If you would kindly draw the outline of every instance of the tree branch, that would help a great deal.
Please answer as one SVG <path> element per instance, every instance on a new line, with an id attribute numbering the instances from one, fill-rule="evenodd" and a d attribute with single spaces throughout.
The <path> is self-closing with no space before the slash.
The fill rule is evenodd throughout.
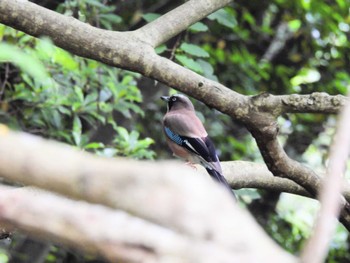
<path id="1" fill-rule="evenodd" d="M 221 162 L 223 173 L 228 182 L 233 189 L 250 188 L 264 189 L 265 190 L 295 194 L 307 197 L 311 197 L 311 195 L 302 187 L 293 181 L 287 178 L 275 177 L 267 168 L 265 164 L 260 163 L 256 163 L 244 161 L 228 161 L 226 162 Z M 196 165 L 197 170 L 201 172 L 205 176 L 207 172 L 201 165 Z"/>
<path id="2" fill-rule="evenodd" d="M 279 114 L 286 112 L 318 112 L 335 113 L 345 101 L 345 97 L 335 96 L 328 96 L 329 106 L 325 108 L 319 103 L 312 103 L 318 101 L 319 96 L 311 95 L 311 99 L 305 95 L 268 96 L 268 99 L 258 100 L 260 105 L 254 105 L 250 97 L 241 95 L 226 87 L 214 81 L 205 78 L 169 60 L 159 56 L 154 51 L 153 46 L 161 43 L 160 39 L 166 40 L 173 35 L 158 36 L 171 24 L 174 18 L 168 14 L 136 31 L 128 32 L 113 32 L 96 28 L 77 20 L 46 9 L 27 1 L 13 0 L 1 0 L 0 5 L 0 22 L 6 25 L 11 26 L 26 33 L 37 37 L 46 35 L 51 38 L 56 45 L 70 51 L 75 54 L 103 62 L 110 65 L 134 71 L 153 78 L 195 98 L 200 100 L 209 106 L 238 119 L 244 119 L 249 124 L 249 115 L 252 110 L 260 109 L 271 110 Z M 192 0 L 184 4 L 195 4 L 197 10 L 205 10 L 203 14 L 196 16 L 197 20 L 214 11 L 230 1 L 226 0 L 221 3 L 217 0 L 210 8 L 206 7 L 207 1 L 196 1 Z M 191 18 L 177 21 L 176 33 L 178 33 L 196 20 Z M 144 39 L 157 38 L 156 43 L 151 44 Z"/>
<path id="3" fill-rule="evenodd" d="M 281 115 L 283 113 L 324 113 L 331 114 L 338 113 L 348 100 L 349 99 L 342 95 L 337 95 L 333 96 L 323 92 L 316 92 L 306 95 L 293 94 L 289 95 L 268 96 L 263 103 L 264 108 L 277 116 Z M 266 105 L 270 105 L 267 108 Z"/>
<path id="4" fill-rule="evenodd" d="M 98 205 L 94 205 L 79 201 L 75 201 L 34 188 L 12 188 L 0 186 L 0 224 L 17 228 L 29 234 L 80 249 L 88 253 L 102 256 L 112 262 L 120 261 L 125 262 L 193 262 L 197 261 L 204 262 L 232 262 L 232 260 L 239 262 L 251 262 L 251 255 L 245 252 L 241 253 L 234 250 L 229 250 L 209 240 L 189 237 L 186 233 L 181 233 L 159 226 L 123 212 Z"/>
<path id="5" fill-rule="evenodd" d="M 282 21 L 277 27 L 275 35 L 268 48 L 262 57 L 262 60 L 268 61 L 272 61 L 277 54 L 284 48 L 288 40 L 293 36 L 293 32 L 290 28 L 288 24 L 289 23 Z"/>
<path id="6" fill-rule="evenodd" d="M 316 197 L 320 188 L 320 178 L 314 171 L 303 165 L 289 158 L 282 147 L 277 140 L 278 128 L 274 118 L 271 113 L 265 113 L 259 112 L 257 113 L 251 114 L 251 120 L 256 121 L 247 126 L 250 131 L 256 140 L 260 151 L 268 168 L 274 175 L 287 178 L 295 182 L 307 190 L 314 199 Z M 340 219 L 344 226 L 350 231 L 350 209 L 346 210 L 343 210 Z M 347 202 L 346 206 L 349 206 Z"/>
<path id="7" fill-rule="evenodd" d="M 138 37 L 142 39 L 153 47 L 156 47 L 161 44 L 185 30 L 190 26 L 195 23 L 206 17 L 210 14 L 223 7 L 229 4 L 233 0 L 191 0 L 186 2 L 182 5 L 162 16 L 148 24 L 139 29 L 135 32 Z"/>
<path id="8" fill-rule="evenodd" d="M 146 162 L 123 159 L 108 159 L 81 152 L 60 143 L 48 141 L 28 134 L 12 132 L 8 130 L 4 126 L 0 126 L 0 176 L 18 182 L 43 188 L 71 197 L 105 205 L 109 207 L 119 209 L 151 222 L 187 235 L 194 239 L 203 239 L 215 243 L 225 249 L 236 251 L 237 247 L 244 248 L 242 252 L 255 250 L 254 255 L 263 258 L 269 258 L 270 250 L 276 250 L 274 243 L 270 241 L 248 214 L 239 208 L 232 200 L 230 194 L 208 177 L 196 176 L 190 168 L 171 162 Z M 259 242 L 260 237 L 266 239 L 264 243 Z M 278 249 L 279 253 L 284 257 L 285 253 Z M 255 237 L 252 241 L 251 235 Z"/>

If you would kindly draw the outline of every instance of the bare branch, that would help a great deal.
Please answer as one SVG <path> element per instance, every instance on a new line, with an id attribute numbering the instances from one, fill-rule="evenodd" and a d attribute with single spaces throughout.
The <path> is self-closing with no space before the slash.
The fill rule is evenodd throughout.
<path id="1" fill-rule="evenodd" d="M 267 116 L 262 117 L 263 113 L 259 113 L 252 116 L 252 120 L 255 120 L 255 125 L 247 126 L 256 140 L 261 153 L 268 168 L 274 175 L 287 178 L 295 182 L 307 190 L 314 199 L 315 199 L 320 188 L 320 177 L 312 170 L 298 162 L 289 158 L 282 147 L 277 140 L 278 128 L 274 118 L 267 113 Z M 350 230 L 350 214 L 349 210 L 344 210 L 341 216 L 340 220 L 347 229 Z"/>
<path id="2" fill-rule="evenodd" d="M 233 0 L 191 0 L 186 2 L 182 5 L 162 16 L 148 24 L 136 31 L 139 38 L 143 39 L 153 47 L 155 47 L 165 42 L 176 35 L 185 30 L 194 23 L 199 21 L 215 11 L 229 4 Z"/>
<path id="3" fill-rule="evenodd" d="M 262 189 L 279 192 L 284 192 L 288 193 L 295 194 L 307 197 L 311 197 L 310 193 L 309 193 L 302 187 L 290 179 L 278 177 L 274 176 L 267 168 L 265 164 L 261 163 L 256 163 L 244 161 L 228 161 L 226 162 L 221 162 L 223 173 L 232 188 L 236 189 L 247 188 L 253 188 Z M 204 168 L 198 165 L 197 164 L 197 168 L 203 175 L 207 174 Z"/>
<path id="4" fill-rule="evenodd" d="M 332 96 L 328 94 L 323 92 L 319 93 L 318 91 L 308 95 L 300 95 L 296 94 L 288 95 L 276 96 L 275 99 L 281 101 L 277 103 L 280 104 L 282 108 L 282 113 L 332 113 L 330 114 L 338 113 L 340 109 L 344 106 L 348 99 L 345 96 L 341 95 Z"/>
<path id="5" fill-rule="evenodd" d="M 153 36 L 146 36 L 147 32 L 151 34 L 160 34 L 164 29 L 155 30 L 160 24 L 169 25 L 174 18 L 170 15 L 166 15 L 160 20 L 133 32 L 113 32 L 96 28 L 77 20 L 43 8 L 28 1 L 12 0 L 1 0 L 0 5 L 0 22 L 37 37 L 46 35 L 51 38 L 56 45 L 70 51 L 75 54 L 100 61 L 110 65 L 134 71 L 153 78 L 197 99 L 212 107 L 237 119 L 245 120 L 246 125 L 250 124 L 250 115 L 252 110 L 272 111 L 274 116 L 278 115 L 284 112 L 319 112 L 332 113 L 337 112 L 345 100 L 345 97 L 337 96 L 325 96 L 328 105 L 325 109 L 322 104 L 318 103 L 320 96 L 312 95 L 259 96 L 253 98 L 239 94 L 228 88 L 191 71 L 169 60 L 156 55 L 152 45 L 144 40 Z M 191 4 L 195 3 L 197 9 L 204 10 L 207 14 L 231 1 L 216 1 L 210 10 L 205 8 L 206 1 L 197 1 L 191 0 Z M 203 18 L 204 12 L 197 19 Z M 188 22 L 193 23 L 196 19 L 192 19 Z M 178 30 L 181 30 L 181 26 L 177 26 Z M 160 44 L 159 37 L 156 44 Z"/>
<path id="6" fill-rule="evenodd" d="M 268 48 L 264 54 L 261 60 L 272 61 L 275 56 L 284 48 L 288 40 L 293 36 L 293 32 L 290 28 L 287 22 L 281 22 L 277 27 L 275 35 Z"/>
<path id="7" fill-rule="evenodd" d="M 341 198 L 341 193 L 343 184 L 342 175 L 344 175 L 347 160 L 350 153 L 350 103 L 347 104 L 340 115 L 334 140 L 330 149 L 330 154 L 327 175 L 323 180 L 322 187 L 320 194 L 321 210 L 320 208 L 318 219 L 315 226 L 315 230 L 313 236 L 308 241 L 302 255 L 302 261 L 306 263 L 319 263 L 324 262 L 335 227 L 335 221 L 339 214 L 341 207 L 344 203 Z"/>

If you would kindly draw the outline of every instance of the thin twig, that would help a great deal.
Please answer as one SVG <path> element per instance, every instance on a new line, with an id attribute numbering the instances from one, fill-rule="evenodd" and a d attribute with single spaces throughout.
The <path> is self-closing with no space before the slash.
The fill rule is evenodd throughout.
<path id="1" fill-rule="evenodd" d="M 170 55 L 169 60 L 174 60 L 172 59 L 176 56 L 175 55 L 176 50 L 180 44 L 182 38 L 182 34 L 179 34 L 174 45 L 173 46 L 171 50 L 171 54 Z"/>
<path id="2" fill-rule="evenodd" d="M 4 93 L 5 87 L 7 83 L 7 81 L 9 77 L 9 65 L 7 62 L 5 65 L 5 70 L 4 79 L 2 83 L 1 82 L 0 93 L 0 102 L 1 100 L 1 99 Z"/>
<path id="3" fill-rule="evenodd" d="M 346 162 L 350 152 L 350 103 L 347 104 L 340 115 L 335 136 L 330 151 L 329 163 L 327 171 L 327 175 L 323 181 L 320 196 L 321 207 L 315 227 L 313 236 L 308 241 L 301 256 L 302 262 L 309 263 L 322 263 L 326 257 L 336 224 L 336 219 L 338 216 L 344 202 L 341 196 L 341 192 L 343 183 L 343 176 L 346 166 Z"/>

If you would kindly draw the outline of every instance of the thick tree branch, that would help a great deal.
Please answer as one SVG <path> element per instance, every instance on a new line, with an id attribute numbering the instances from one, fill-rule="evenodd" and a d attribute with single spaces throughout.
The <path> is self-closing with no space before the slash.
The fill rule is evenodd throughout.
<path id="1" fill-rule="evenodd" d="M 100 61 L 110 65 L 134 71 L 153 78 L 177 89 L 182 92 L 200 100 L 209 106 L 238 119 L 244 119 L 249 123 L 249 115 L 253 107 L 252 100 L 231 90 L 220 84 L 205 78 L 171 61 L 156 55 L 151 44 L 144 39 L 152 39 L 155 33 L 159 45 L 163 29 L 155 27 L 168 27 L 173 21 L 173 16 L 165 15 L 156 22 L 149 24 L 138 30 L 130 32 L 113 32 L 96 28 L 70 17 L 65 16 L 46 9 L 27 1 L 13 0 L 1 0 L 0 5 L 0 22 L 37 37 L 46 35 L 51 38 L 56 45 L 70 51 L 75 54 Z M 336 96 L 328 96 L 329 106 L 324 109 L 320 103 L 312 103 L 317 101 L 319 96 L 311 95 L 315 98 L 306 98 L 296 94 L 288 96 L 271 96 L 267 99 L 254 101 L 259 103 L 258 108 L 271 111 L 280 114 L 284 112 L 336 112 L 344 104 L 345 98 Z M 197 19 L 201 19 L 205 15 L 214 11 L 230 1 L 226 0 L 223 2 L 217 1 L 207 9 L 207 1 L 195 1 L 197 10 L 206 10 Z M 178 21 L 176 28 L 176 33 L 183 30 L 196 19 L 185 20 Z M 163 37 L 163 42 L 172 36 Z M 193 0 L 184 4 L 194 4 Z"/>
<path id="2" fill-rule="evenodd" d="M 0 224 L 17 228 L 32 235 L 74 247 L 89 253 L 102 256 L 113 262 L 189 262 L 233 262 L 252 262 L 252 256 L 248 253 L 241 253 L 234 250 L 229 251 L 209 240 L 190 237 L 183 233 L 178 233 L 169 229 L 156 225 L 123 212 L 98 205 L 94 205 L 79 201 L 75 201 L 34 188 L 22 188 L 12 189 L 8 187 L 0 186 Z"/>
<path id="3" fill-rule="evenodd" d="M 270 241 L 249 215 L 234 204 L 229 193 L 207 177 L 195 176 L 190 168 L 170 162 L 145 162 L 122 159 L 109 159 L 96 157 L 90 154 L 80 152 L 60 143 L 50 142 L 28 134 L 10 132 L 4 126 L 0 126 L 0 176 L 22 183 L 36 186 L 71 197 L 105 205 L 112 208 L 120 209 L 141 218 L 187 235 L 194 239 L 203 239 L 215 243 L 224 249 L 236 251 L 238 246 L 242 254 L 253 250 L 258 258 L 269 258 L 270 250 L 277 249 L 272 241 Z M 284 257 L 284 253 L 278 249 L 276 253 Z M 265 243 L 260 243 L 260 237 L 266 239 Z M 249 237 L 254 236 L 254 241 Z"/>

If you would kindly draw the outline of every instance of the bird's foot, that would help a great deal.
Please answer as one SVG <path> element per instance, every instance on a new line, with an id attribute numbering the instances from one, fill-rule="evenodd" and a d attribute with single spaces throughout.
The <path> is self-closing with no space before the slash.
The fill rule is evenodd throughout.
<path id="1" fill-rule="evenodd" d="M 188 162 L 186 162 L 186 166 L 187 165 L 196 170 L 197 170 L 197 168 L 194 163 Z"/>

